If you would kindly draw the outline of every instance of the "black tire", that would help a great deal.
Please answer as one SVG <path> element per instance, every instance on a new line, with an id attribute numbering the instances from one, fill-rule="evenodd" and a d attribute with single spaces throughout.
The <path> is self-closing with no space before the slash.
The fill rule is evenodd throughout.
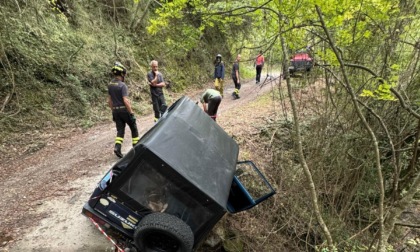
<path id="1" fill-rule="evenodd" d="M 193 233 L 188 225 L 180 219 L 175 216 L 164 213 L 153 213 L 144 217 L 140 222 L 134 234 L 134 242 L 141 252 L 191 252 L 194 244 L 194 237 Z"/>
<path id="2" fill-rule="evenodd" d="M 289 70 L 289 75 L 291 78 L 294 77 L 295 73 L 295 70 Z"/>

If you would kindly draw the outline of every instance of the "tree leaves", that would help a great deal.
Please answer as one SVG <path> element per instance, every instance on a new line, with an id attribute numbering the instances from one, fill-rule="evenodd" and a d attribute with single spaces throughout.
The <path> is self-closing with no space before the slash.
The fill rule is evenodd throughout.
<path id="1" fill-rule="evenodd" d="M 394 96 L 390 90 L 392 86 L 393 85 L 387 84 L 380 84 L 376 90 L 372 91 L 365 89 L 363 89 L 361 94 L 359 95 L 362 97 L 371 97 L 378 100 L 391 101 L 397 101 L 397 100 Z"/>

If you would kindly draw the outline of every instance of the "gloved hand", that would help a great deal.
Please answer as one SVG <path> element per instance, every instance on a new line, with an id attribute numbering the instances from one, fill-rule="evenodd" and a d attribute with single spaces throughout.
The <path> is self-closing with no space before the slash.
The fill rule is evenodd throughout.
<path id="1" fill-rule="evenodd" d="M 133 122 L 134 122 L 135 124 L 136 120 L 134 113 L 132 114 L 130 114 L 130 118 L 132 121 Z"/>

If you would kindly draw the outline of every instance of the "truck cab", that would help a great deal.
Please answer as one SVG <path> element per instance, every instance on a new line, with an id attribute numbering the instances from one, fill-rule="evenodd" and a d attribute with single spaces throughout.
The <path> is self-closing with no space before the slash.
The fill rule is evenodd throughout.
<path id="1" fill-rule="evenodd" d="M 310 54 L 305 51 L 299 51 L 292 56 L 290 60 L 290 65 L 288 69 L 291 76 L 294 76 L 296 73 L 301 72 L 305 73 L 306 72 L 310 72 L 314 64 L 313 59 L 310 55 Z"/>

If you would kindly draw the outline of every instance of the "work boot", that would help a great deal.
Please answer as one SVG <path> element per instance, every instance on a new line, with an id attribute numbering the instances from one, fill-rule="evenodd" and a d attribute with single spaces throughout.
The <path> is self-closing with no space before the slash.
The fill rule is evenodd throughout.
<path id="1" fill-rule="evenodd" d="M 123 155 L 121 151 L 121 144 L 115 144 L 114 151 L 115 155 L 120 158 L 124 157 L 123 156 Z"/>

